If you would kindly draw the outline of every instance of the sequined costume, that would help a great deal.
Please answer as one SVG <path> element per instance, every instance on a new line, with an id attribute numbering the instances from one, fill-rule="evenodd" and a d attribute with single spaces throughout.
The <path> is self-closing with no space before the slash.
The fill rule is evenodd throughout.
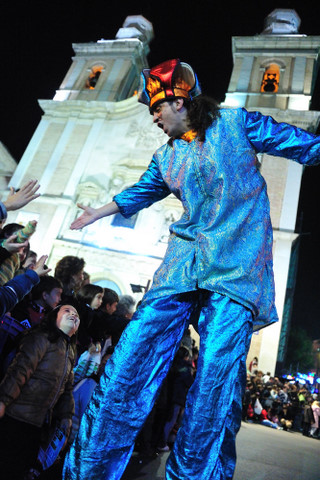
<path id="1" fill-rule="evenodd" d="M 207 131 L 204 144 L 196 139 L 189 143 L 181 139 L 171 140 L 156 152 L 148 169 L 137 184 L 114 197 L 123 216 L 129 216 L 172 193 L 181 200 L 184 210 L 182 217 L 170 227 L 171 235 L 163 262 L 155 275 L 153 285 L 125 331 L 84 415 L 78 435 L 67 457 L 64 470 L 64 480 L 119 480 L 130 458 L 136 436 L 151 409 L 160 385 L 167 372 L 186 327 L 194 316 L 199 318 L 200 349 L 196 379 L 188 394 L 185 415 L 174 446 L 167 463 L 166 480 L 231 480 L 235 465 L 235 437 L 240 425 L 242 392 L 245 381 L 245 362 L 253 327 L 260 328 L 277 320 L 274 304 L 274 287 L 272 265 L 272 231 L 265 180 L 260 175 L 256 152 L 289 158 L 309 166 L 320 162 L 320 138 L 287 124 L 278 124 L 270 117 L 240 109 L 222 109 L 219 116 Z"/>

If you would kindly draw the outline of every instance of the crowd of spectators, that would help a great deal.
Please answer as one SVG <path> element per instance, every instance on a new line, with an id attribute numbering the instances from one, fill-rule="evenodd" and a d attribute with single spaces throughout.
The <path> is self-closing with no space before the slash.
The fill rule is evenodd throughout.
<path id="1" fill-rule="evenodd" d="M 30 249 L 30 239 L 37 226 L 35 220 L 24 226 L 16 224 L 4 225 L 7 210 L 16 210 L 36 197 L 37 182 L 30 182 L 18 193 L 12 192 L 6 203 L 0 203 L 0 302 L 1 308 L 0 329 L 0 471 L 11 480 L 30 480 L 35 478 L 60 478 L 63 459 L 77 432 L 83 414 L 118 341 L 136 309 L 134 297 L 127 295 L 118 296 L 115 291 L 92 284 L 85 270 L 85 259 L 69 255 L 60 259 L 52 270 L 45 267 L 46 255 L 38 259 L 38 254 Z M 254 358 L 249 364 L 246 389 L 243 399 L 242 420 L 289 431 L 294 430 L 319 439 L 319 397 L 300 384 L 280 380 L 258 369 L 258 359 Z M 164 382 L 155 404 L 136 441 L 135 449 L 141 459 L 148 459 L 171 449 L 183 417 L 186 397 L 196 375 L 199 351 L 187 328 L 168 375 Z M 54 476 L 50 477 L 50 469 L 55 469 Z"/>
<path id="2" fill-rule="evenodd" d="M 39 477 L 44 478 L 58 462 L 54 461 L 59 452 L 62 459 L 77 432 L 84 411 L 111 355 L 136 308 L 136 300 L 130 295 L 119 296 L 115 291 L 92 284 L 89 275 L 85 270 L 85 260 L 76 256 L 69 255 L 60 259 L 52 270 L 45 265 L 47 255 L 38 259 L 37 253 L 30 249 L 31 238 L 37 227 L 37 221 L 31 221 L 25 226 L 14 223 L 5 223 L 7 210 L 13 210 L 21 207 L 37 196 L 37 182 L 29 182 L 19 194 L 13 192 L 8 201 L 0 204 L 1 227 L 0 232 L 0 299 L 1 303 L 0 336 L 0 415 L 1 436 L 0 469 L 3 475 L 11 480 L 24 480 Z M 150 458 L 158 451 L 168 451 L 183 416 L 185 398 L 194 378 L 198 352 L 187 329 L 167 379 L 162 387 L 162 391 L 135 445 L 142 457 Z M 59 433 L 64 441 L 63 449 L 56 443 Z M 52 445 L 56 446 L 56 452 L 52 452 Z M 56 470 L 53 477 L 60 478 Z M 14 462 L 13 458 L 19 458 L 19 462 Z"/>
<path id="3" fill-rule="evenodd" d="M 320 396 L 317 389 L 313 389 L 312 385 L 302 384 L 297 381 L 280 378 L 271 376 L 270 372 L 264 373 L 258 368 L 258 359 L 255 357 L 249 364 L 247 375 L 247 380 L 245 393 L 243 398 L 242 421 L 247 422 L 261 423 L 266 426 L 281 430 L 301 432 L 305 436 L 319 439 Z"/>

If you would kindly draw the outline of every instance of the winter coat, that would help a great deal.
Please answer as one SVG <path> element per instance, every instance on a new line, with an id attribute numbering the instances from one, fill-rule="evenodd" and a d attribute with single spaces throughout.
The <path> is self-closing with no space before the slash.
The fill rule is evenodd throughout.
<path id="1" fill-rule="evenodd" d="M 313 411 L 310 405 L 306 405 L 304 408 L 304 423 L 307 424 L 313 424 L 315 421 L 313 413 Z"/>
<path id="2" fill-rule="evenodd" d="M 31 330 L 22 338 L 17 354 L 9 367 L 3 380 L 0 385 L 0 399 L 6 406 L 6 414 L 15 419 L 40 427 L 44 424 L 46 417 L 50 418 L 53 411 L 57 419 L 72 418 L 74 411 L 74 402 L 72 393 L 73 377 L 73 368 L 75 357 L 75 349 L 70 343 L 70 339 L 64 333 L 57 329 L 54 333 L 35 328 Z"/>

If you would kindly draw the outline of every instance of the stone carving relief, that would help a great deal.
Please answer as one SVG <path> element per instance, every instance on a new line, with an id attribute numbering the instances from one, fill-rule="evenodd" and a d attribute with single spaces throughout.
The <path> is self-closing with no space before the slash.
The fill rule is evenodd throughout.
<path id="1" fill-rule="evenodd" d="M 148 121 L 148 125 L 144 125 L 140 122 L 134 119 L 129 126 L 127 134 L 128 137 L 135 137 L 136 139 L 135 148 L 143 148 L 149 150 L 155 150 L 168 140 L 160 130 L 156 130 L 156 127 L 151 126 Z"/>
<path id="2" fill-rule="evenodd" d="M 105 189 L 99 185 L 93 182 L 85 182 L 79 184 L 77 188 L 77 203 L 81 203 L 87 206 L 88 205 L 95 207 L 95 206 L 99 205 L 106 200 L 107 193 Z"/>

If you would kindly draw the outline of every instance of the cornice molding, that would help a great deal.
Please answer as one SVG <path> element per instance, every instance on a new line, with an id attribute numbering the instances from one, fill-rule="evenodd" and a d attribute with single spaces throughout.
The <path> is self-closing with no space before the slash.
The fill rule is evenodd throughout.
<path id="1" fill-rule="evenodd" d="M 78 43 L 72 44 L 73 49 L 77 56 L 84 56 L 96 54 L 100 55 L 105 54 L 118 57 L 120 53 L 121 54 L 133 53 L 138 56 L 144 55 L 145 49 L 143 42 L 136 38 L 126 39 L 105 40 L 94 43 Z"/>
<path id="2" fill-rule="evenodd" d="M 233 46 L 248 48 L 253 48 L 257 47 L 263 49 L 263 50 L 271 48 L 276 51 L 287 46 L 291 49 L 311 49 L 316 51 L 314 52 L 318 52 L 320 47 L 320 36 L 311 36 L 301 35 L 268 35 L 246 36 L 236 36 L 232 37 L 232 42 Z"/>
<path id="3" fill-rule="evenodd" d="M 69 118 L 70 117 L 87 118 L 92 119 L 93 115 L 96 118 L 114 117 L 128 115 L 133 115 L 145 108 L 143 105 L 138 103 L 137 96 L 134 96 L 124 100 L 117 102 L 90 101 L 80 100 L 68 100 L 60 101 L 41 99 L 37 100 L 44 113 L 48 116 Z"/>

